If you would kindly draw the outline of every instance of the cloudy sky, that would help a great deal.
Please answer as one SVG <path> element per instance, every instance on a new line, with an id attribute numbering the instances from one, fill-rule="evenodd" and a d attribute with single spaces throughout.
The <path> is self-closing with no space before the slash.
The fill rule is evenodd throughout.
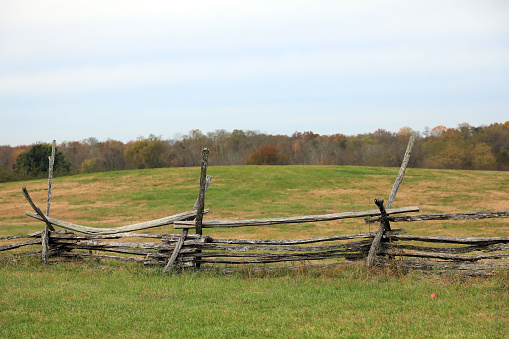
<path id="1" fill-rule="evenodd" d="M 475 126 L 509 121 L 509 0 L 484 0 L 320 1 L 238 0 L 174 1 L 88 0 L 84 1 L 0 0 L 0 145 L 20 145 L 41 142 L 81 140 L 94 136 L 100 140 L 114 139 L 125 142 L 151 134 L 169 139 L 198 128 L 204 133 L 220 129 L 255 130 L 271 134 L 291 134 L 296 131 L 311 131 L 322 134 L 342 133 L 349 135 L 372 132 L 379 128 L 395 132 L 405 125 L 419 131 L 439 125 L 454 127 L 465 122 Z"/>

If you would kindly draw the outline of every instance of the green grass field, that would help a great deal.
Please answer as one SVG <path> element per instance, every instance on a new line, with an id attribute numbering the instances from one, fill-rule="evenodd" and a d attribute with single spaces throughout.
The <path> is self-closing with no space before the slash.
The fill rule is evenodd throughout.
<path id="1" fill-rule="evenodd" d="M 128 338 L 161 337 L 184 338 L 198 337 L 213 338 L 259 337 L 284 338 L 380 338 L 503 338 L 509 336 L 509 272 L 502 272 L 494 277 L 478 278 L 455 275 L 394 274 L 383 271 L 368 271 L 361 265 L 332 269 L 312 269 L 297 271 L 255 272 L 248 269 L 232 275 L 189 272 L 164 276 L 159 268 L 147 268 L 132 264 L 91 261 L 42 265 L 39 259 L 0 260 L 0 337 L 10 338 L 73 337 L 80 338 L 119 337 Z M 316 214 L 377 209 L 372 200 L 377 197 L 387 198 L 397 174 L 398 168 L 315 166 L 240 166 L 236 167 L 210 167 L 208 173 L 214 177 L 206 198 L 206 207 L 212 209 L 205 219 L 236 219 Z M 80 175 L 55 179 L 51 215 L 59 219 L 94 227 L 109 227 L 150 220 L 191 209 L 198 194 L 199 168 L 170 168 Z M 488 211 L 509 209 L 509 172 L 499 172 L 408 169 L 393 207 L 418 205 L 423 213 Z M 36 203 L 44 212 L 47 180 L 0 184 L 0 236 L 24 234 L 41 229 L 42 223 L 24 216 L 24 211 L 31 209 L 22 196 L 21 187 L 26 186 Z M 366 225 L 361 219 L 313 224 L 213 230 L 205 229 L 204 234 L 227 238 L 239 237 L 291 239 L 372 231 L 378 226 Z M 466 237 L 509 235 L 508 219 L 488 219 L 479 221 L 406 223 L 402 225 L 410 234 L 459 236 Z M 176 233 L 169 225 L 151 230 L 155 233 Z M 429 298 L 435 292 L 439 297 Z"/>

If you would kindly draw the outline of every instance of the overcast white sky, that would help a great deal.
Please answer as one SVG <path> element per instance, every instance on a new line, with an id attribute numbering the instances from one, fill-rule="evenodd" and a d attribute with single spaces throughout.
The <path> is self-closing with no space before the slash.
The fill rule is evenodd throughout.
<path id="1" fill-rule="evenodd" d="M 239 0 L 173 1 L 88 0 L 84 1 L 0 0 L 0 145 L 19 145 L 40 142 L 82 140 L 89 137 L 127 141 L 151 134 L 168 139 L 196 128 L 205 133 L 219 129 L 256 130 L 271 134 L 289 134 L 307 131 L 323 134 L 341 133 L 349 135 L 372 132 L 379 128 L 395 132 L 405 125 L 419 131 L 439 125 L 454 127 L 465 122 L 475 126 L 509 121 L 509 0 L 484 0 L 320 1 Z"/>

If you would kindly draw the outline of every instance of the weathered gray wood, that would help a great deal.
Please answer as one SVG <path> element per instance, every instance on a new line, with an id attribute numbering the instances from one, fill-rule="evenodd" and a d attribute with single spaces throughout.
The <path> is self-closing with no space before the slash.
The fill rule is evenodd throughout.
<path id="1" fill-rule="evenodd" d="M 208 243 L 223 244 L 262 244 L 285 245 L 293 245 L 315 243 L 320 242 L 342 240 L 347 240 L 363 238 L 373 238 L 376 234 L 376 232 L 372 232 L 368 233 L 364 233 L 352 235 L 345 235 L 325 237 L 312 238 L 306 239 L 284 240 L 262 239 L 228 239 L 212 238 L 208 238 L 206 242 Z M 405 229 L 399 229 L 388 232 L 386 234 L 393 236 L 397 234 L 406 233 Z"/>
<path id="2" fill-rule="evenodd" d="M 210 185 L 212 180 L 212 176 L 208 175 L 206 175 L 205 186 L 204 191 L 204 193 L 205 195 Z M 199 206 L 200 198 L 200 194 L 197 198 L 193 207 L 193 210 L 198 210 Z"/>
<path id="3" fill-rule="evenodd" d="M 202 234 L 202 230 L 203 212 L 205 204 L 205 196 L 206 176 L 208 161 L 209 149 L 203 147 L 202 152 L 202 158 L 201 167 L 200 184 L 199 195 L 198 200 L 196 222 L 196 234 Z"/>
<path id="4" fill-rule="evenodd" d="M 389 197 L 386 208 L 389 209 L 391 208 L 395 198 L 404 176 L 408 163 L 410 159 L 412 149 L 415 142 L 415 137 L 411 136 L 408 143 L 407 147 L 402 164 L 399 171 L 397 178 L 394 184 Z"/>
<path id="5" fill-rule="evenodd" d="M 164 242 L 176 242 L 180 238 L 180 234 L 160 234 L 138 233 L 125 233 L 103 234 L 88 234 L 61 233 L 55 232 L 50 232 L 50 238 L 59 238 L 66 239 L 64 238 L 75 239 L 108 239 L 131 238 L 147 238 L 160 239 Z M 207 236 L 203 236 L 191 234 L 188 234 L 187 239 L 197 239 L 208 238 Z"/>
<path id="6" fill-rule="evenodd" d="M 397 252 L 398 251 L 402 251 L 404 250 L 421 252 L 440 253 L 462 254 L 481 251 L 485 252 L 502 251 L 509 251 L 509 245 L 503 244 L 479 245 L 474 245 L 462 247 L 448 248 L 450 247 L 432 247 L 411 245 L 398 243 L 393 249 Z"/>
<path id="7" fill-rule="evenodd" d="M 505 243 L 509 243 L 509 236 L 503 237 L 472 238 L 460 238 L 441 236 L 429 236 L 407 235 L 393 235 L 392 240 L 409 241 L 435 242 L 442 243 L 469 244 L 482 244 Z"/>
<path id="8" fill-rule="evenodd" d="M 114 241 L 92 240 L 55 239 L 55 244 L 68 245 L 74 245 L 79 247 L 96 249 L 121 247 L 130 248 L 152 249 L 161 251 L 166 249 L 167 251 L 174 250 L 175 244 L 162 243 L 146 242 L 126 242 Z M 183 246 L 194 246 L 199 245 L 205 243 L 200 240 L 185 240 Z"/>
<path id="9" fill-rule="evenodd" d="M 448 260 L 461 261 L 475 261 L 487 259 L 509 259 L 509 253 L 489 254 L 465 255 L 458 254 L 438 253 L 417 252 L 409 251 L 403 251 L 396 253 L 387 250 L 383 250 L 379 253 L 385 254 L 389 254 L 397 256 L 406 257 L 410 257 L 431 258 Z"/>
<path id="10" fill-rule="evenodd" d="M 29 194 L 26 188 L 27 187 L 22 187 L 22 189 L 24 196 L 36 213 L 35 212 L 36 218 L 43 221 L 48 225 L 48 229 L 52 231 L 54 231 L 54 230 L 53 226 L 49 222 L 47 218 L 42 212 L 34 203 Z"/>
<path id="11" fill-rule="evenodd" d="M 49 217 L 52 192 L 53 169 L 54 165 L 55 155 L 56 141 L 55 143 L 55 139 L 52 144 L 52 150 L 51 155 L 49 158 L 49 168 L 47 201 L 46 212 L 46 217 Z M 42 234 L 42 239 L 41 243 L 42 247 L 42 256 L 43 262 L 46 266 L 48 264 L 49 256 L 49 236 L 48 234 L 50 226 L 53 229 L 52 225 L 45 221 L 45 226 L 44 230 Z"/>
<path id="12" fill-rule="evenodd" d="M 167 251 L 151 251 L 151 252 L 147 254 L 147 258 L 165 259 L 166 260 L 164 264 L 165 265 L 167 264 L 167 260 L 173 255 L 173 252 Z M 188 254 L 194 254 L 198 252 L 198 249 L 195 247 L 182 247 L 180 251 L 179 252 L 179 256 L 177 256 L 176 261 L 177 262 L 179 258 L 180 257 L 185 256 Z"/>
<path id="13" fill-rule="evenodd" d="M 197 240 L 203 242 L 207 242 L 210 237 L 206 235 L 188 234 L 187 233 L 186 239 L 192 239 Z M 175 242 L 179 240 L 180 239 L 180 235 L 162 235 L 164 236 L 160 239 L 164 242 Z"/>
<path id="14" fill-rule="evenodd" d="M 177 221 L 175 222 L 174 223 L 174 229 L 194 229 L 196 228 L 196 224 L 195 221 Z"/>
<path id="15" fill-rule="evenodd" d="M 267 218 L 261 219 L 239 220 L 208 220 L 202 222 L 202 228 L 231 227 L 262 226 L 292 223 L 301 223 L 325 221 L 372 216 L 380 215 L 380 210 L 369 210 L 371 211 L 355 212 L 345 212 L 321 215 L 298 216 L 294 217 Z M 410 207 L 406 207 L 395 209 L 390 209 L 386 210 L 387 214 L 394 214 L 412 212 L 419 212 L 419 206 L 412 206 Z"/>
<path id="16" fill-rule="evenodd" d="M 199 195 L 192 209 L 198 212 L 197 219 L 199 218 L 200 230 L 195 233 L 201 237 L 201 224 L 203 219 L 204 203 L 205 195 L 211 182 L 212 176 L 206 175 L 206 171 L 208 159 L 208 150 L 203 148 L 202 155 L 202 163 L 200 181 L 200 186 Z M 164 269 L 162 273 L 167 273 L 170 269 L 174 267 L 178 257 L 182 251 L 182 247 L 185 240 L 188 235 L 188 229 L 197 227 L 194 225 L 184 225 L 178 228 L 183 228 L 182 234 L 176 244 L 175 243 L 175 248 Z M 174 224 L 174 227 L 177 228 L 178 222 L 177 220 Z M 197 249 L 196 252 L 200 252 Z"/>
<path id="17" fill-rule="evenodd" d="M 369 251 L 367 259 L 367 267 L 373 267 L 376 261 L 376 256 L 380 250 L 380 244 L 383 236 L 386 231 L 390 230 L 390 225 L 387 219 L 387 214 L 385 209 L 383 205 L 383 199 L 379 199 L 375 199 L 375 203 L 379 208 L 381 215 L 380 225 L 375 237 L 374 238 Z"/>
<path id="18" fill-rule="evenodd" d="M 43 230 L 31 233 L 25 235 L 13 236 L 9 236 L 0 238 L 0 241 L 10 240 L 24 238 L 28 238 L 41 237 L 42 231 Z"/>
<path id="19" fill-rule="evenodd" d="M 365 256 L 361 253 L 335 253 L 333 254 L 309 255 L 293 255 L 274 257 L 263 258 L 241 259 L 236 260 L 228 259 L 206 258 L 197 258 L 197 262 L 201 263 L 242 264 L 269 263 L 281 262 L 294 261 L 309 261 L 340 258 L 345 258 L 356 259 Z"/>
<path id="20" fill-rule="evenodd" d="M 64 233 L 50 232 L 50 238 L 53 239 L 109 239 L 132 238 L 144 238 L 159 239 L 165 242 L 177 242 L 180 238 L 180 234 L 156 234 L 134 233 L 126 233 L 104 234 L 84 234 Z M 202 237 L 193 235 L 188 235 L 187 238 L 190 239 L 199 239 Z"/>
<path id="21" fill-rule="evenodd" d="M 420 221 L 443 220 L 476 220 L 490 218 L 509 218 L 509 210 L 502 211 L 475 212 L 461 213 L 430 214 L 411 215 L 397 216 L 388 216 L 389 221 L 394 222 L 413 222 Z M 365 218 L 366 223 L 371 223 L 379 221 L 381 219 L 378 217 Z"/>
<path id="22" fill-rule="evenodd" d="M 24 246 L 35 244 L 39 244 L 41 243 L 41 239 L 40 238 L 36 238 L 36 239 L 29 240 L 21 242 L 5 245 L 0 246 L 0 251 L 4 251 L 13 249 L 18 248 Z"/>
<path id="23" fill-rule="evenodd" d="M 26 199 L 39 217 L 45 222 L 45 227 L 42 233 L 41 237 L 42 253 L 42 257 L 44 264 L 48 264 L 49 241 L 48 234 L 49 230 L 55 231 L 53 227 L 49 222 L 46 216 L 42 212 L 34 203 L 29 194 L 25 186 L 22 189 L 24 195 Z"/>
<path id="24" fill-rule="evenodd" d="M 137 258 L 121 256 L 106 255 L 102 254 L 98 254 L 87 252 L 83 252 L 79 251 L 81 252 L 65 252 L 58 254 L 63 257 L 78 258 L 86 258 L 101 259 L 112 260 L 143 263 L 147 260 L 143 258 Z"/>
<path id="25" fill-rule="evenodd" d="M 274 257 L 297 256 L 318 256 L 322 255 L 357 252 L 366 252 L 369 248 L 369 244 L 363 244 L 361 245 L 357 244 L 348 247 L 322 246 L 313 247 L 307 251 L 304 246 L 297 249 L 299 250 L 291 250 L 279 248 L 277 249 L 251 249 L 247 252 L 242 248 L 238 251 L 228 249 L 220 251 L 215 250 L 212 252 L 203 252 L 203 257 Z"/>
<path id="26" fill-rule="evenodd" d="M 163 273 L 167 273 L 170 269 L 172 269 L 180 252 L 185 240 L 188 233 L 188 229 L 183 229 L 181 236 L 178 242 L 176 243 L 175 248 L 165 267 L 163 271 Z"/>
<path id="27" fill-rule="evenodd" d="M 196 216 L 197 211 L 190 211 L 146 222 L 112 228 L 97 228 L 79 225 L 67 222 L 50 217 L 46 218 L 51 224 L 70 230 L 88 234 L 112 234 L 135 231 L 167 225 L 172 224 L 176 221 L 183 220 Z M 36 219 L 45 221 L 44 219 L 37 214 L 26 211 L 25 214 Z M 209 210 L 205 210 L 204 213 L 208 213 Z"/>
<path id="28" fill-rule="evenodd" d="M 83 250 L 107 252 L 121 253 L 125 254 L 140 255 L 146 256 L 152 253 L 155 253 L 155 251 L 151 249 L 138 249 L 130 248 L 114 247 L 110 247 L 100 246 L 102 247 L 93 246 L 70 244 L 66 244 L 64 248 L 59 249 L 57 248 L 53 251 L 57 253 L 72 251 L 70 250 Z"/>
<path id="29" fill-rule="evenodd" d="M 369 250 L 369 248 L 371 241 L 367 240 L 363 240 L 354 242 L 336 245 L 318 246 L 311 246 L 273 245 L 228 245 L 206 244 L 200 247 L 203 250 L 239 252 L 258 251 L 281 251 L 304 252 L 318 251 L 333 250 L 354 251 Z"/>
<path id="30" fill-rule="evenodd" d="M 45 228 L 42 234 L 41 240 L 41 244 L 42 248 L 41 254 L 43 261 L 43 262 L 46 266 L 48 264 L 49 256 L 49 246 L 48 225 L 46 222 L 45 227 Z"/>
<path id="31" fill-rule="evenodd" d="M 50 216 L 50 207 L 52 194 L 52 190 L 53 172 L 55 158 L 56 142 L 57 141 L 53 140 L 52 147 L 51 156 L 49 157 L 49 161 L 48 182 L 48 188 L 47 199 L 46 216 Z"/>

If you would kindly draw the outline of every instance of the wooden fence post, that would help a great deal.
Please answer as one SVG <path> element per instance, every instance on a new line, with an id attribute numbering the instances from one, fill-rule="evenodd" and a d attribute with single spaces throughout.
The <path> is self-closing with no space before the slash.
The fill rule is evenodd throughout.
<path id="1" fill-rule="evenodd" d="M 50 211 L 50 206 L 52 194 L 52 184 L 55 155 L 56 141 L 53 139 L 51 155 L 49 158 L 49 165 L 48 188 L 47 199 L 46 216 L 49 217 Z M 48 264 L 49 258 L 49 230 L 55 231 L 51 224 L 45 222 L 45 227 L 43 232 L 41 241 L 42 249 L 42 253 L 41 253 L 43 260 L 44 264 Z"/>
<path id="2" fill-rule="evenodd" d="M 200 186 L 198 202 L 197 210 L 196 223 L 196 234 L 202 235 L 202 228 L 203 214 L 205 202 L 205 195 L 207 176 L 206 174 L 207 170 L 209 150 L 208 148 L 203 148 L 202 151 L 201 174 L 200 177 Z"/>
<path id="3" fill-rule="evenodd" d="M 384 205 L 383 207 L 384 199 L 375 199 L 375 203 L 379 208 L 381 215 L 380 224 L 379 229 L 376 234 L 371 245 L 367 260 L 367 266 L 372 267 L 376 262 L 376 254 L 379 252 L 381 240 L 385 232 L 391 229 L 387 214 Z"/>
<path id="4" fill-rule="evenodd" d="M 193 210 L 197 210 L 197 217 L 196 215 L 195 225 L 188 228 L 183 228 L 181 235 L 175 246 L 175 248 L 162 273 L 167 273 L 174 265 L 188 233 L 189 228 L 196 228 L 196 234 L 202 235 L 202 225 L 204 210 L 204 201 L 206 192 L 210 184 L 212 177 L 206 175 L 207 166 L 208 162 L 208 158 L 209 150 L 206 148 L 202 148 L 202 159 L 200 179 L 200 188 L 198 197 L 194 205 Z M 199 268 L 200 264 L 196 264 L 196 267 Z"/>
<path id="5" fill-rule="evenodd" d="M 376 259 L 376 254 L 378 253 L 380 246 L 380 242 L 385 231 L 390 229 L 390 224 L 387 218 L 387 214 L 385 208 L 383 205 L 384 200 L 375 199 L 375 203 L 379 208 L 381 213 L 380 226 L 378 231 L 373 241 L 368 255 L 367 264 L 368 267 L 372 267 L 375 263 Z M 409 140 L 402 164 L 399 172 L 390 194 L 388 203 L 387 204 L 387 209 L 391 208 L 395 198 L 400 185 L 403 179 L 410 157 L 413 146 L 415 142 L 415 137 L 411 136 Z"/>
<path id="6" fill-rule="evenodd" d="M 407 147 L 401 167 L 396 180 L 394 184 L 391 192 L 389 198 L 386 208 L 389 209 L 391 208 L 398 190 L 401 183 L 403 179 L 410 157 L 413 146 L 415 142 L 415 137 L 411 136 L 408 143 Z"/>

